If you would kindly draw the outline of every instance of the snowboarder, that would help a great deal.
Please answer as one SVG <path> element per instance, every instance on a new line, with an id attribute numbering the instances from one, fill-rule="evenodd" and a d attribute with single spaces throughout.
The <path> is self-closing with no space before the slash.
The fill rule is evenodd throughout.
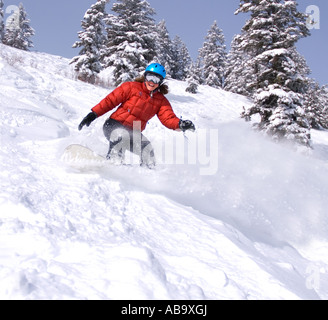
<path id="1" fill-rule="evenodd" d="M 85 125 L 88 126 L 97 118 L 103 115 L 116 107 L 119 107 L 105 122 L 103 127 L 104 135 L 109 141 L 109 150 L 107 156 L 107 160 L 115 156 L 122 160 L 126 150 L 130 151 L 140 156 L 140 164 L 152 167 L 155 165 L 155 158 L 153 149 L 149 140 L 141 133 L 145 128 L 148 121 L 156 115 L 164 126 L 170 129 L 183 131 L 190 130 L 194 131 L 195 127 L 191 120 L 180 120 L 175 114 L 169 102 L 165 96 L 168 92 L 168 87 L 164 82 L 166 75 L 165 67 L 157 63 L 152 63 L 146 69 L 144 75 L 138 78 L 133 82 L 126 82 L 117 88 L 92 109 L 90 113 L 83 119 L 78 128 L 81 130 Z"/>

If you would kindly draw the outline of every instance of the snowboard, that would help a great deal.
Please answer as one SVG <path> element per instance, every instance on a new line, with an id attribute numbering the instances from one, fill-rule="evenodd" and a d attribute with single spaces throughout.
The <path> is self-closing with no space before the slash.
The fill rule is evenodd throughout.
<path id="1" fill-rule="evenodd" d="M 73 168 L 83 171 L 93 170 L 97 170 L 101 168 L 108 168 L 112 166 L 135 167 L 140 168 L 140 164 L 139 161 L 134 163 L 126 163 L 120 158 L 118 159 L 114 158 L 109 160 L 105 157 L 96 153 L 96 152 L 89 148 L 85 146 L 78 144 L 73 144 L 66 147 L 62 154 L 61 159 L 64 163 Z M 156 166 L 149 166 L 146 168 L 153 169 Z"/>
<path id="2" fill-rule="evenodd" d="M 66 147 L 63 153 L 61 158 L 62 160 L 63 161 L 71 166 L 80 168 L 93 166 L 96 167 L 104 165 L 107 161 L 106 158 L 94 152 L 94 151 L 87 147 L 82 145 L 77 144 L 73 144 Z"/>

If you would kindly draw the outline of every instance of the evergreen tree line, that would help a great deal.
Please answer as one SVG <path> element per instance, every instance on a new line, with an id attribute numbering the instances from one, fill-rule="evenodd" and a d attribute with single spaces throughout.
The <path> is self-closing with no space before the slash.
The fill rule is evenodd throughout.
<path id="1" fill-rule="evenodd" d="M 297 52 L 296 45 L 298 40 L 310 35 L 306 22 L 307 16 L 297 10 L 297 0 L 241 0 L 236 14 L 247 13 L 251 16 L 242 29 L 240 34 L 234 37 L 227 60 L 224 89 L 247 96 L 253 99 L 254 103 L 251 108 L 243 112 L 242 117 L 249 120 L 254 115 L 260 115 L 260 120 L 255 126 L 277 140 L 283 139 L 292 141 L 304 146 L 311 147 L 310 129 L 328 129 L 328 86 L 320 86 L 314 79 L 308 78 L 311 72 L 304 58 Z"/>
<path id="2" fill-rule="evenodd" d="M 27 14 L 24 7 L 21 2 L 17 10 L 13 11 L 12 13 L 5 23 L 4 18 L 4 4 L 3 0 L 0 0 L 0 43 L 19 49 L 27 51 L 33 47 L 33 43 L 31 39 L 30 39 L 35 33 L 34 29 L 30 25 L 30 21 L 27 17 Z"/>
<path id="3" fill-rule="evenodd" d="M 249 17 L 240 33 L 234 37 L 229 53 L 226 52 L 224 35 L 215 20 L 210 28 L 196 61 L 192 61 L 187 48 L 179 36 L 171 39 L 164 20 L 157 24 L 154 18 L 155 12 L 146 0 L 117 0 L 111 7 L 111 13 L 106 12 L 106 6 L 111 0 L 98 0 L 86 12 L 82 21 L 82 30 L 78 35 L 79 40 L 72 46 L 80 49 L 79 55 L 71 60 L 80 80 L 95 83 L 98 74 L 104 69 L 111 68 L 113 72 L 113 79 L 116 85 L 132 80 L 140 75 L 149 63 L 158 62 L 165 66 L 169 78 L 188 81 L 187 91 L 196 94 L 200 83 L 247 96 L 254 101 L 253 105 L 240 115 L 248 120 L 258 114 L 260 121 L 254 125 L 277 141 L 282 139 L 289 140 L 305 146 L 311 146 L 310 128 L 328 129 L 328 86 L 321 86 L 313 79 L 309 78 L 310 71 L 304 58 L 297 51 L 296 44 L 300 39 L 310 35 L 306 22 L 307 16 L 297 10 L 297 0 L 240 0 L 240 4 L 235 14 L 247 13 Z M 25 50 L 33 46 L 30 38 L 35 32 L 30 26 L 23 5 L 4 23 L 3 0 L 0 0 L 0 42 Z"/>
<path id="4" fill-rule="evenodd" d="M 196 93 L 199 85 L 203 84 L 241 94 L 253 99 L 254 103 L 251 108 L 243 112 L 242 117 L 248 120 L 255 114 L 260 115 L 260 120 L 256 127 L 272 136 L 276 140 L 285 139 L 295 141 L 302 145 L 311 146 L 310 128 L 328 129 L 328 90 L 326 86 L 321 86 L 314 80 L 309 78 L 310 71 L 305 60 L 297 51 L 296 44 L 299 39 L 310 35 L 306 22 L 307 16 L 297 11 L 297 0 L 242 0 L 235 14 L 246 13 L 250 14 L 250 18 L 242 29 L 240 34 L 235 36 L 231 44 L 230 53 L 226 52 L 224 34 L 215 21 L 209 30 L 195 63 L 190 57 L 187 47 L 178 36 L 171 39 L 164 20 L 156 24 L 154 18 L 155 12 L 145 0 L 117 0 L 112 6 L 112 14 L 106 13 L 106 5 L 110 0 L 98 0 L 86 13 L 82 22 L 82 30 L 79 34 L 79 40 L 72 46 L 81 48 L 80 54 L 71 60 L 80 78 L 85 81 L 94 82 L 99 72 L 109 67 L 113 67 L 113 77 L 116 85 L 132 80 L 141 74 L 149 62 L 158 62 L 165 66 L 169 77 L 179 80 L 188 80 L 187 92 Z"/>
<path id="5" fill-rule="evenodd" d="M 107 13 L 106 6 L 110 0 L 99 0 L 88 9 L 82 21 L 82 31 L 78 33 L 79 40 L 74 43 L 73 48 L 81 48 L 79 55 L 73 58 L 71 62 L 74 66 L 81 80 L 93 83 L 100 71 L 109 67 L 113 67 L 113 76 L 116 86 L 125 81 L 132 80 L 141 74 L 149 63 L 158 62 L 165 66 L 169 78 L 180 80 L 190 80 L 192 92 L 197 92 L 197 84 L 206 84 L 216 87 L 223 87 L 224 69 L 226 55 L 223 32 L 218 27 L 216 21 L 212 26 L 204 46 L 200 51 L 197 63 L 193 63 L 187 48 L 179 36 L 171 39 L 164 20 L 156 24 L 154 17 L 155 11 L 146 0 L 118 0 L 112 5 L 111 14 Z"/>

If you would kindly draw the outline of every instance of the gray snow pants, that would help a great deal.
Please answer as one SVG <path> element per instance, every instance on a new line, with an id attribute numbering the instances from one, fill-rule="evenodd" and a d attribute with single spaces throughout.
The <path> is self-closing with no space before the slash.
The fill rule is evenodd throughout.
<path id="1" fill-rule="evenodd" d="M 132 152 L 140 157 L 140 166 L 146 166 L 152 169 L 155 165 L 155 160 L 154 151 L 152 146 L 149 140 L 138 130 L 133 130 L 124 126 L 119 122 L 110 118 L 105 121 L 103 128 L 103 131 L 105 136 L 109 142 L 109 150 L 107 155 L 107 159 L 115 158 L 122 162 L 124 160 L 125 152 L 128 151 Z"/>

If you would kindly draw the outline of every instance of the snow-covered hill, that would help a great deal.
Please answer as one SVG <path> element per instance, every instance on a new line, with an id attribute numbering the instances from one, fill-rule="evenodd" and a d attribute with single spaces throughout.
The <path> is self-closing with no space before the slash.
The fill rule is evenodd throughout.
<path id="1" fill-rule="evenodd" d="M 313 131 L 314 152 L 307 156 L 293 153 L 285 147 L 273 144 L 251 130 L 249 125 L 238 118 L 242 108 L 250 103 L 244 97 L 207 87 L 201 87 L 198 95 L 186 94 L 186 83 L 171 80 L 169 98 L 177 115 L 195 122 L 197 133 L 182 134 L 165 129 L 156 118 L 152 119 L 145 132 L 155 147 L 159 164 L 155 171 L 132 166 L 107 166 L 84 171 L 70 167 L 60 159 L 65 147 L 73 143 L 84 144 L 105 155 L 108 147 L 101 128 L 106 117 L 98 119 L 88 128 L 78 131 L 76 126 L 92 107 L 111 91 L 74 80 L 73 72 L 66 59 L 41 53 L 27 53 L 0 45 L 1 179 L 0 210 L 0 299 L 327 299 L 328 275 L 328 195 L 328 132 Z"/>

